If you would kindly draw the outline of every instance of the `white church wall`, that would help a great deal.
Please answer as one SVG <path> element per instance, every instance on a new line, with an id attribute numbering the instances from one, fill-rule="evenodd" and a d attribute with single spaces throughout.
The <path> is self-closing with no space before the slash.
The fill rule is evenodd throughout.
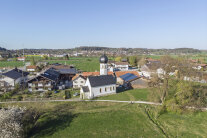
<path id="1" fill-rule="evenodd" d="M 113 85 L 109 85 L 97 87 L 92 87 L 91 90 L 91 97 L 90 98 L 101 96 L 105 95 L 110 94 L 116 93 L 116 84 L 111 84 Z M 105 90 L 106 88 L 106 92 Z"/>

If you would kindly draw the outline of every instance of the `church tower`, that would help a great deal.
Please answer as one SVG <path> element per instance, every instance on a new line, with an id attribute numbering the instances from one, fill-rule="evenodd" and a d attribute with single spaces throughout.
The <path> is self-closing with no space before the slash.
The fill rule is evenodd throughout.
<path id="1" fill-rule="evenodd" d="M 101 56 L 99 60 L 100 62 L 100 75 L 108 75 L 108 66 L 107 61 L 108 63 L 108 58 L 105 54 Z"/>

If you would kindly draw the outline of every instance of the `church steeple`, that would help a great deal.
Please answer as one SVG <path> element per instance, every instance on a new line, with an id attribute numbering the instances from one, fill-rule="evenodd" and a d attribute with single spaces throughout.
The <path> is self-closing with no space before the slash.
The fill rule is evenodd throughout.
<path id="1" fill-rule="evenodd" d="M 100 75 L 107 75 L 108 73 L 108 63 L 107 65 L 108 61 L 108 58 L 105 54 L 101 56 L 99 60 L 100 62 Z"/>

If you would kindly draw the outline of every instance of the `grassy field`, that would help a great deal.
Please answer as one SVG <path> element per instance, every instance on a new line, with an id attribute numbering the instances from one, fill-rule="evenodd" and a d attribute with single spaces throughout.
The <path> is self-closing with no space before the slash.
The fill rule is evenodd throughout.
<path id="1" fill-rule="evenodd" d="M 23 62 L 21 61 L 0 61 L 0 67 L 19 67 L 23 66 Z"/>
<path id="2" fill-rule="evenodd" d="M 45 60 L 46 62 L 53 63 L 58 63 L 70 65 L 74 65 L 76 68 L 81 70 L 84 71 L 92 72 L 93 71 L 99 71 L 100 66 L 99 63 L 99 58 L 97 57 L 72 57 L 68 60 Z M 0 61 L 0 67 L 13 67 L 17 66 L 18 67 L 23 66 L 23 62 L 21 61 Z M 40 57 L 37 59 L 36 59 L 37 61 Z M 37 58 L 36 56 L 35 58 Z M 27 62 L 29 62 L 28 60 Z"/>
<path id="3" fill-rule="evenodd" d="M 38 138 L 52 138 L 60 138 L 77 137 L 79 138 L 96 137 L 106 138 L 111 137 L 118 137 L 122 138 L 131 137 L 137 138 L 138 137 L 154 138 L 171 137 L 184 137 L 188 138 L 201 137 L 206 137 L 207 133 L 207 112 L 192 113 L 184 114 L 166 113 L 159 116 L 156 115 L 158 107 L 135 104 L 119 103 L 97 102 L 53 102 L 49 103 L 22 103 L 17 105 L 21 106 L 25 106 L 28 108 L 33 108 L 40 111 L 42 114 L 38 120 L 34 124 L 34 128 L 29 132 L 29 137 Z"/>
<path id="4" fill-rule="evenodd" d="M 145 88 L 146 89 L 135 89 L 129 90 L 115 94 L 101 97 L 99 97 L 96 99 L 103 100 L 113 100 L 128 101 L 137 101 L 139 100 L 144 101 L 148 101 L 148 95 L 149 95 L 151 91 L 149 89 Z"/>
<path id="5" fill-rule="evenodd" d="M 69 60 L 48 60 L 49 63 L 59 63 L 64 64 L 66 63 L 68 65 L 73 65 L 78 69 L 83 70 L 81 71 L 86 71 L 90 72 L 95 71 L 99 71 L 100 66 L 99 63 L 98 57 L 96 58 L 92 57 L 94 58 L 87 58 L 84 57 L 80 58 L 73 58 Z"/>

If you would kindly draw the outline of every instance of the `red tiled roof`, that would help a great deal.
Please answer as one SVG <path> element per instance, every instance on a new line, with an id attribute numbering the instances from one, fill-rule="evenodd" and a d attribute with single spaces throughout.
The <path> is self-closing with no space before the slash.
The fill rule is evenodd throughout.
<path id="1" fill-rule="evenodd" d="M 26 69 L 36 69 L 38 67 L 34 65 L 29 65 L 31 66 L 27 66 Z"/>
<path id="2" fill-rule="evenodd" d="M 84 72 L 83 71 L 82 76 L 86 77 L 91 76 L 99 76 L 100 74 L 100 72 Z M 108 72 L 108 75 L 112 75 L 114 73 L 112 72 Z"/>

